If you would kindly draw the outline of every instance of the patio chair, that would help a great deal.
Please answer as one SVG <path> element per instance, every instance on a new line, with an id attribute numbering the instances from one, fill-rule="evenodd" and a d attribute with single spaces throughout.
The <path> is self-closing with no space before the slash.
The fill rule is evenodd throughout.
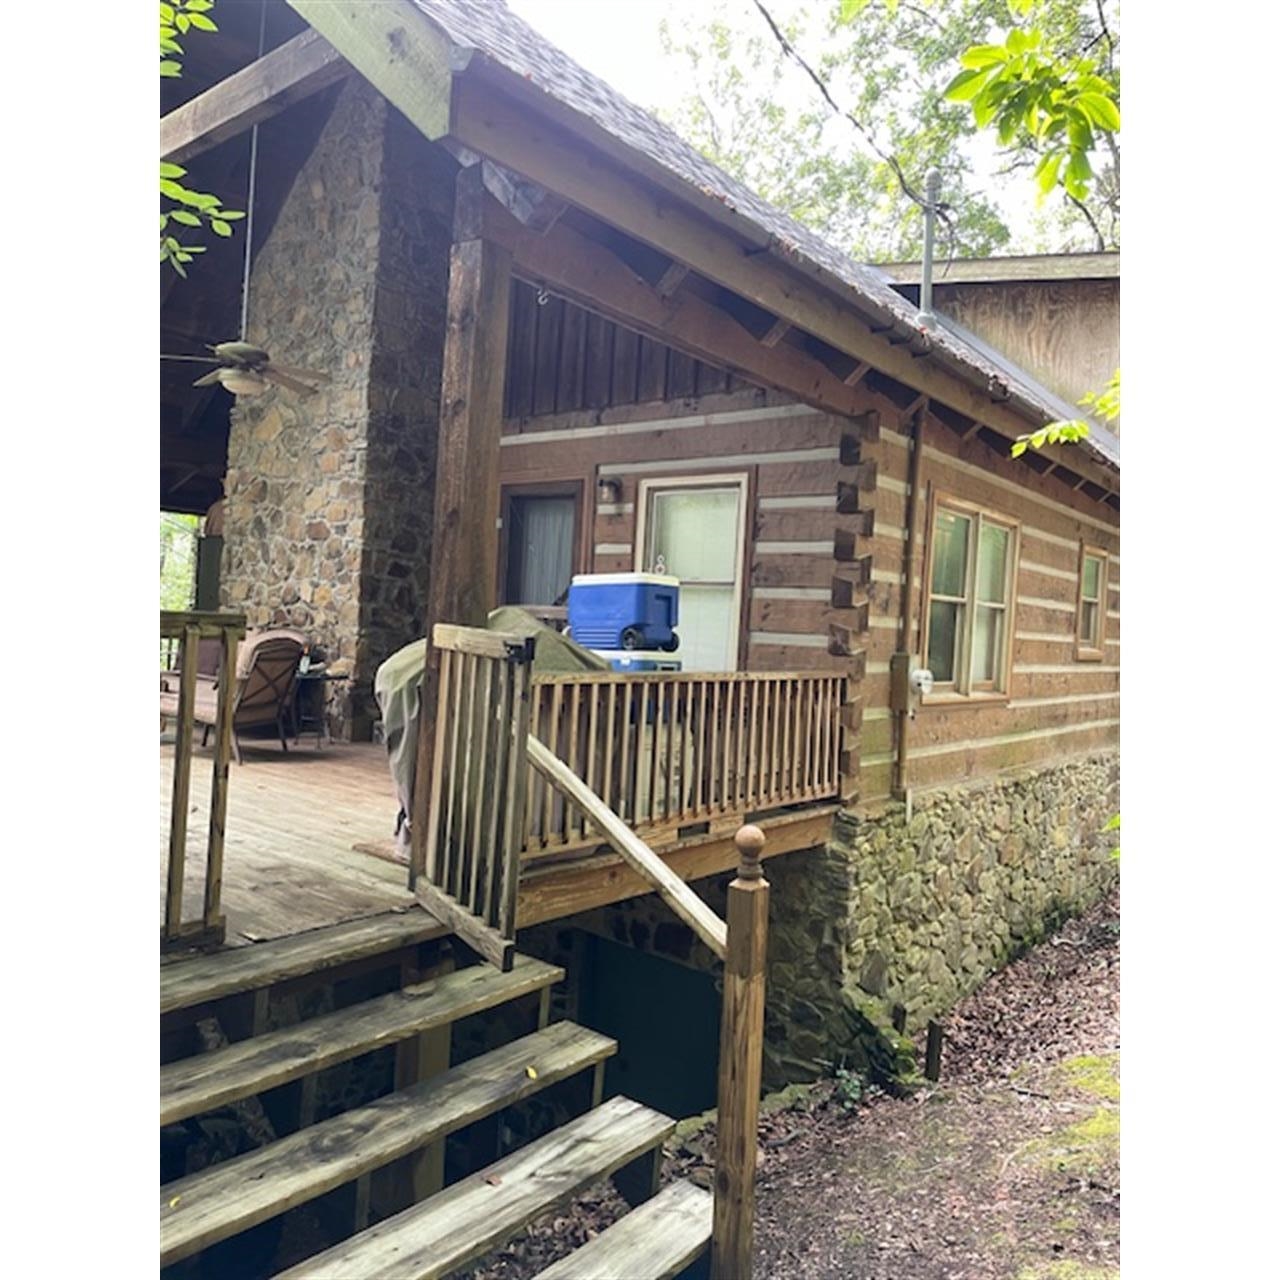
<path id="1" fill-rule="evenodd" d="M 307 642 L 303 632 L 287 629 L 249 631 L 239 650 L 237 661 L 237 687 L 233 696 L 232 729 L 233 752 L 237 763 L 243 763 L 239 731 L 250 726 L 275 723 L 283 751 L 287 751 L 286 727 L 291 716 L 299 662 Z M 207 744 L 209 733 L 216 725 L 220 673 L 211 676 L 201 671 L 198 675 L 193 720 L 204 729 L 202 744 Z M 160 710 L 163 717 L 177 717 L 179 692 L 176 679 L 162 679 Z"/>

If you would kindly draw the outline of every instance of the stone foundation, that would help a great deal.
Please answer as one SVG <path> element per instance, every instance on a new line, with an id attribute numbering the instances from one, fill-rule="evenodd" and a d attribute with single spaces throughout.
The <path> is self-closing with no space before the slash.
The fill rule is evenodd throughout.
<path id="1" fill-rule="evenodd" d="M 885 1084 L 911 1076 L 915 1065 L 910 1041 L 892 1031 L 893 1008 L 903 1006 L 908 1032 L 918 1029 L 1067 917 L 1082 912 L 1114 883 L 1118 872 L 1103 825 L 1119 809 L 1118 755 L 1111 752 L 968 787 L 939 790 L 917 798 L 910 821 L 902 804 L 889 805 L 873 815 L 840 814 L 828 846 L 766 860 L 765 873 L 771 885 L 765 1040 L 765 1084 L 772 1089 L 825 1074 L 841 1063 Z M 570 976 L 556 997 L 558 1016 L 576 1017 L 575 978 L 580 972 L 579 929 L 718 977 L 721 964 L 656 895 L 647 895 L 521 932 L 520 949 L 563 965 Z M 728 873 L 691 885 L 718 913 L 724 910 Z"/>
<path id="2" fill-rule="evenodd" d="M 904 1008 L 908 1032 L 920 1028 L 1065 919 L 1086 909 L 1114 884 L 1118 873 L 1105 823 L 1119 808 L 1119 755 L 1114 751 L 961 788 L 940 789 L 918 797 L 909 820 L 903 804 L 892 804 L 873 815 L 840 814 L 827 847 L 772 860 L 765 871 L 773 885 L 766 1057 L 771 1079 L 779 1082 L 814 1075 L 821 1062 L 845 1056 L 850 1065 L 879 1076 L 900 1061 L 905 1046 L 895 1036 L 877 1037 L 890 1024 L 894 1005 Z"/>

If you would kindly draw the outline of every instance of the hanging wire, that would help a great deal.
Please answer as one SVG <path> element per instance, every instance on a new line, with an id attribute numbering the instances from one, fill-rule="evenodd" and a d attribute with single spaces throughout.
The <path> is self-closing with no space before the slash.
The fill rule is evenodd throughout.
<path id="1" fill-rule="evenodd" d="M 255 122 L 251 131 L 243 266 L 239 336 L 242 341 L 247 340 L 247 328 L 255 201 L 259 125 Z M 266 0 L 261 0 L 258 48 L 258 59 L 262 58 L 265 46 Z"/>

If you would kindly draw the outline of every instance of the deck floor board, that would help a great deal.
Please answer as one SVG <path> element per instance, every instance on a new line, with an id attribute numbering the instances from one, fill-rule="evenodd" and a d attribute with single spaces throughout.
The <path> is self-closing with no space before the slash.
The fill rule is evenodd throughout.
<path id="1" fill-rule="evenodd" d="M 223 909 L 227 918 L 227 944 L 235 945 L 277 938 L 403 908 L 415 902 L 407 888 L 405 868 L 354 851 L 353 844 L 385 840 L 392 832 L 398 807 L 384 749 L 376 744 L 331 743 L 318 751 L 306 741 L 284 753 L 276 742 L 264 740 L 244 743 L 244 765 L 231 765 L 223 878 Z M 197 746 L 193 758 L 183 911 L 188 919 L 198 915 L 202 904 L 212 753 Z M 163 905 L 173 761 L 173 746 L 162 743 L 160 778 L 160 892 Z"/>

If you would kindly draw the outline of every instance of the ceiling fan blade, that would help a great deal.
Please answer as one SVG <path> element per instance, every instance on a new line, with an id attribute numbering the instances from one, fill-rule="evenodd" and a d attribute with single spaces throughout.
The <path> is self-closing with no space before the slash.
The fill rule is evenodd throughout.
<path id="1" fill-rule="evenodd" d="M 315 394 L 316 388 L 281 372 L 278 367 L 269 364 L 256 372 L 268 381 L 284 387 L 297 393 L 305 395 Z"/>
<path id="2" fill-rule="evenodd" d="M 220 360 L 236 364 L 255 366 L 269 362 L 269 354 L 263 349 L 253 344 L 240 341 L 228 341 L 209 347 Z"/>

